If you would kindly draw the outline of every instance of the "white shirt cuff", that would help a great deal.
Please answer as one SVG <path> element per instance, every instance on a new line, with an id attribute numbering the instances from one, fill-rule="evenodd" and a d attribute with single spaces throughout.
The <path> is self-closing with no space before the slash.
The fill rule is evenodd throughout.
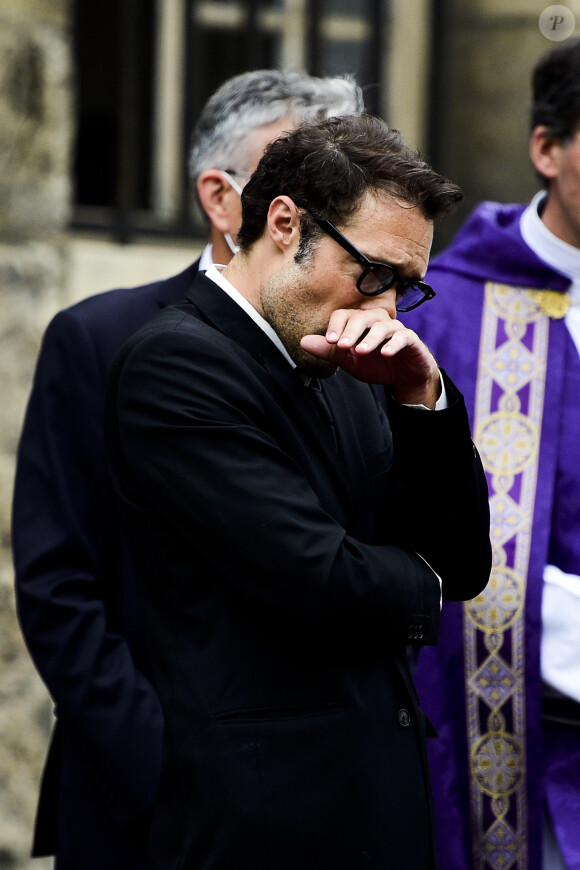
<path id="1" fill-rule="evenodd" d="M 431 409 L 423 404 L 409 404 L 403 403 L 406 407 L 415 408 L 421 410 L 431 411 L 432 410 L 439 411 L 448 408 L 448 401 L 445 387 L 441 372 L 439 372 L 440 383 L 441 387 L 441 393 L 435 404 L 435 408 Z"/>

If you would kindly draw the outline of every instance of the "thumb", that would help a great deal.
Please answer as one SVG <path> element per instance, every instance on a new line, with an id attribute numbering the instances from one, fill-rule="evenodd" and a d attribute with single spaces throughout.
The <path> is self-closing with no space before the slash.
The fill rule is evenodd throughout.
<path id="1" fill-rule="evenodd" d="M 300 344 L 303 350 L 320 359 L 328 360 L 332 358 L 336 351 L 335 345 L 329 343 L 324 336 L 316 335 L 306 335 L 301 340 Z"/>

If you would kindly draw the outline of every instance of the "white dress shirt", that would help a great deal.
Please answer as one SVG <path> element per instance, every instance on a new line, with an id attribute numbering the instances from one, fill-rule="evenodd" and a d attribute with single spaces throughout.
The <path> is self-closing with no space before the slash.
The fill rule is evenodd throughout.
<path id="1" fill-rule="evenodd" d="M 213 247 L 211 243 L 207 243 L 201 255 L 200 259 L 199 268 L 199 272 L 203 272 L 208 270 L 213 264 Z"/>

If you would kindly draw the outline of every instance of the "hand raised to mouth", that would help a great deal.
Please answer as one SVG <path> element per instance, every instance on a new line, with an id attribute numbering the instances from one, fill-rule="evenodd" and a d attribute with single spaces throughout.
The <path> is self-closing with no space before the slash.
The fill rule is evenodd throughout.
<path id="1" fill-rule="evenodd" d="M 364 382 L 387 385 L 397 400 L 407 404 L 423 404 L 430 408 L 434 407 L 440 392 L 439 370 L 436 361 L 427 347 L 414 332 L 392 317 L 382 307 L 366 306 L 355 309 L 342 309 L 333 313 L 325 335 L 305 335 L 301 341 L 301 348 L 317 358 L 331 361 L 354 377 Z"/>

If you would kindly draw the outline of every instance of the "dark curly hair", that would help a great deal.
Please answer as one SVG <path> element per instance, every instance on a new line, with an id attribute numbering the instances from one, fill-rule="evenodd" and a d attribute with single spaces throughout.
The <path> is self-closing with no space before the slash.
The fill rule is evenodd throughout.
<path id="1" fill-rule="evenodd" d="M 540 125 L 548 127 L 548 134 L 566 143 L 574 137 L 580 125 L 580 37 L 567 41 L 544 55 L 535 66 L 532 75 L 532 84 L 533 100 L 531 112 L 531 130 Z"/>
<path id="2" fill-rule="evenodd" d="M 290 133 L 270 143 L 254 173 L 244 189 L 242 199 L 242 225 L 237 238 L 241 248 L 245 253 L 263 233 L 270 204 L 278 195 L 289 195 L 297 204 L 306 203 L 338 225 L 345 225 L 356 210 L 366 190 L 382 192 L 412 206 L 418 206 L 429 220 L 451 212 L 463 196 L 460 188 L 436 172 L 405 144 L 400 132 L 389 129 L 383 121 L 369 115 L 352 115 L 331 119 L 318 123 L 304 123 Z M 305 214 L 302 218 L 302 235 L 317 235 L 317 229 Z"/>

